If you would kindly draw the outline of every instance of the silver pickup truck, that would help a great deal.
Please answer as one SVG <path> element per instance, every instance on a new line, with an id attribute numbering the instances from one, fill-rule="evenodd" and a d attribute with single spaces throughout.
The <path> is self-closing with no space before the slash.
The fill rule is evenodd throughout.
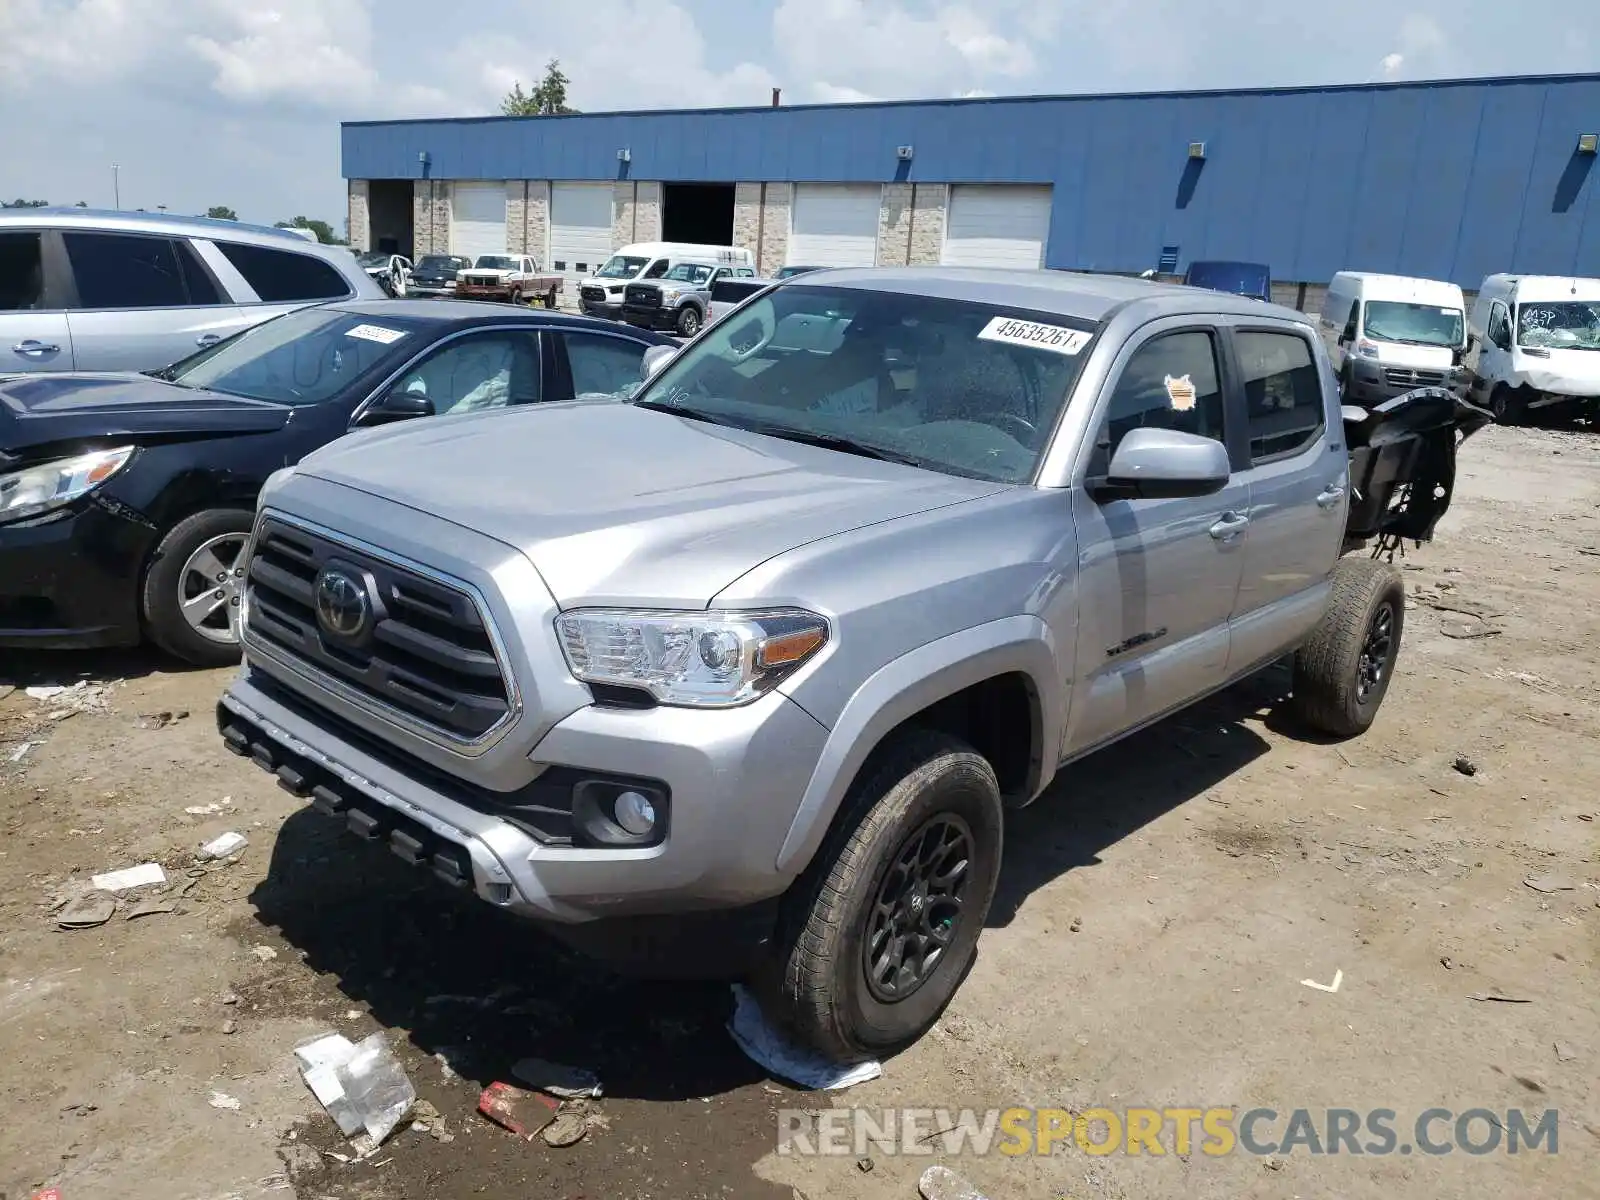
<path id="1" fill-rule="evenodd" d="M 1488 419 L 1437 389 L 1346 412 L 1314 324 L 1301 313 L 1215 292 L 1058 272 L 889 269 L 814 273 L 759 294 L 665 361 L 632 396 L 438 420 L 348 436 L 272 477 L 259 504 L 242 619 L 246 663 L 217 708 L 222 738 L 320 809 L 427 872 L 624 967 L 664 974 L 747 972 L 799 1039 L 841 1060 L 894 1052 L 930 1028 L 970 966 L 997 883 L 1007 809 L 1037 800 L 1061 767 L 1290 655 L 1294 710 L 1311 730 L 1341 738 L 1362 733 L 1376 717 L 1397 661 L 1406 606 L 1401 574 L 1388 561 L 1401 539 L 1426 540 L 1450 499 L 1458 442 Z"/>

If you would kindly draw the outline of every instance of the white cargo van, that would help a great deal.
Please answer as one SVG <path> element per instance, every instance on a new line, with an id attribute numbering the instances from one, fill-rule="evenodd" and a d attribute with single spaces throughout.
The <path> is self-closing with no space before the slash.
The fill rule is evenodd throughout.
<path id="1" fill-rule="evenodd" d="M 580 287 L 580 307 L 585 314 L 620 319 L 626 284 L 635 280 L 660 278 L 676 265 L 686 263 L 754 268 L 754 256 L 750 250 L 736 247 L 682 243 L 654 242 L 625 245 L 615 252 Z"/>
<path id="2" fill-rule="evenodd" d="M 1457 387 L 1466 379 L 1461 364 L 1466 345 L 1464 295 L 1459 285 L 1442 281 L 1362 272 L 1339 272 L 1329 284 L 1319 324 L 1348 404 L 1369 406 L 1423 386 Z"/>
<path id="3" fill-rule="evenodd" d="M 1490 408 L 1498 422 L 1515 425 L 1533 414 L 1561 418 L 1584 416 L 1600 419 L 1600 279 L 1496 274 L 1485 279 L 1473 306 L 1469 327 L 1469 398 Z"/>

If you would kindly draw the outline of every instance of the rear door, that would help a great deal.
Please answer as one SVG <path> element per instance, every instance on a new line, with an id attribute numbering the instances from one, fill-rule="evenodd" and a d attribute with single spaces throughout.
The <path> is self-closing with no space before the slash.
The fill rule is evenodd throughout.
<path id="1" fill-rule="evenodd" d="M 632 387 L 643 379 L 643 356 L 652 344 L 625 335 L 598 331 L 560 331 L 546 330 L 546 344 L 555 350 L 550 359 L 553 369 L 546 399 L 560 399 L 598 395 L 626 396 Z"/>
<path id="2" fill-rule="evenodd" d="M 1331 366 L 1317 355 L 1314 332 L 1291 321 L 1240 319 L 1226 334 L 1240 387 L 1230 419 L 1247 430 L 1249 463 L 1240 477 L 1249 487 L 1248 518 L 1238 599 L 1233 611 L 1229 670 L 1230 676 L 1273 659 L 1303 639 L 1317 623 L 1328 603 L 1332 569 L 1343 541 L 1348 503 L 1348 459 Z"/>
<path id="3" fill-rule="evenodd" d="M 1222 490 L 1207 496 L 1172 499 L 1097 499 L 1087 487 L 1073 488 L 1074 518 L 1078 533 L 1079 635 L 1076 658 L 1079 669 L 1065 751 L 1078 753 L 1154 719 L 1225 683 L 1229 656 L 1229 627 L 1244 563 L 1249 487 L 1237 472 L 1244 465 L 1242 438 L 1228 430 L 1228 413 L 1238 407 L 1223 400 L 1232 385 L 1223 333 L 1213 320 L 1187 316 L 1151 323 L 1122 349 L 1099 399 L 1098 430 L 1086 477 L 1103 477 L 1118 443 L 1131 430 L 1143 427 L 1176 429 L 1228 444 L 1236 474 Z"/>
<path id="4" fill-rule="evenodd" d="M 196 239 L 195 248 L 216 275 L 241 302 L 242 326 L 255 324 L 314 303 L 348 298 L 357 293 L 354 284 L 323 258 L 286 249 L 225 241 Z M 350 265 L 353 273 L 361 270 L 352 258 Z"/>
<path id="5" fill-rule="evenodd" d="M 71 333 L 65 310 L 66 279 L 63 271 L 53 268 L 62 261 L 58 235 L 52 231 L 6 229 L 0 232 L 0 374 L 72 370 L 74 363 Z"/>
<path id="6" fill-rule="evenodd" d="M 63 230 L 61 235 L 74 286 L 68 314 L 76 370 L 98 371 L 139 371 L 166 366 L 234 333 L 246 323 L 239 306 L 232 302 L 185 238 L 91 230 Z"/>

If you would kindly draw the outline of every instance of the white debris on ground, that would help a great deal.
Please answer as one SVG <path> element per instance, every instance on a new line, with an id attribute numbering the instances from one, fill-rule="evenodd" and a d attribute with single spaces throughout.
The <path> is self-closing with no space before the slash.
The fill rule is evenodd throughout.
<path id="1" fill-rule="evenodd" d="M 735 1000 L 735 1011 L 727 1027 L 730 1034 L 745 1054 L 773 1074 L 813 1090 L 841 1090 L 878 1078 L 882 1073 L 881 1063 L 874 1061 L 841 1065 L 794 1044 L 765 1018 L 754 995 L 743 985 L 735 984 L 732 989 Z"/>

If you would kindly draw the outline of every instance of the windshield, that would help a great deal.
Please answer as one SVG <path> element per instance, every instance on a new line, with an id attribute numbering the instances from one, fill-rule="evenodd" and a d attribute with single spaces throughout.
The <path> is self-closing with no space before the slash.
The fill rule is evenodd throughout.
<path id="1" fill-rule="evenodd" d="M 1389 301 L 1370 301 L 1365 304 L 1364 329 L 1367 336 L 1376 340 L 1407 344 L 1456 348 L 1463 344 L 1464 328 L 1462 310 L 1453 307 Z"/>
<path id="2" fill-rule="evenodd" d="M 474 265 L 477 269 L 492 270 L 517 270 L 517 260 L 507 256 L 489 255 L 483 255 L 478 257 Z"/>
<path id="3" fill-rule="evenodd" d="M 698 286 L 708 279 L 713 269 L 709 265 L 684 263 L 674 266 L 663 278 L 668 281 L 679 282 L 688 282 Z"/>
<path id="4" fill-rule="evenodd" d="M 1595 350 L 1600 349 L 1600 302 L 1564 301 L 1523 304 L 1518 308 L 1518 344 L 1523 347 L 1537 348 Z"/>
<path id="5" fill-rule="evenodd" d="M 389 266 L 390 256 L 386 254 L 377 252 L 370 252 L 358 255 L 358 260 L 364 267 Z"/>
<path id="6" fill-rule="evenodd" d="M 940 298 L 794 284 L 757 298 L 686 346 L 636 398 L 639 403 L 718 423 L 904 462 L 951 474 L 1009 483 L 1030 481 L 1076 375 L 1095 326 L 1068 318 Z"/>
<path id="7" fill-rule="evenodd" d="M 1270 299 L 1270 270 L 1261 264 L 1219 261 L 1198 261 L 1191 264 L 1184 281 L 1188 285 L 1237 294 L 1259 299 Z"/>
<path id="8" fill-rule="evenodd" d="M 452 272 L 471 266 L 469 260 L 459 257 L 451 256 L 429 255 L 422 258 L 417 262 L 417 272 Z"/>
<path id="9" fill-rule="evenodd" d="M 594 273 L 596 278 L 620 279 L 632 279 L 650 261 L 648 258 L 632 256 L 614 255 Z"/>
<path id="10" fill-rule="evenodd" d="M 416 335 L 430 324 L 412 319 L 369 318 L 332 308 L 303 309 L 262 323 L 174 368 L 169 379 L 182 386 L 292 405 L 312 405 L 325 402 L 367 374 L 415 352 L 420 338 Z"/>

